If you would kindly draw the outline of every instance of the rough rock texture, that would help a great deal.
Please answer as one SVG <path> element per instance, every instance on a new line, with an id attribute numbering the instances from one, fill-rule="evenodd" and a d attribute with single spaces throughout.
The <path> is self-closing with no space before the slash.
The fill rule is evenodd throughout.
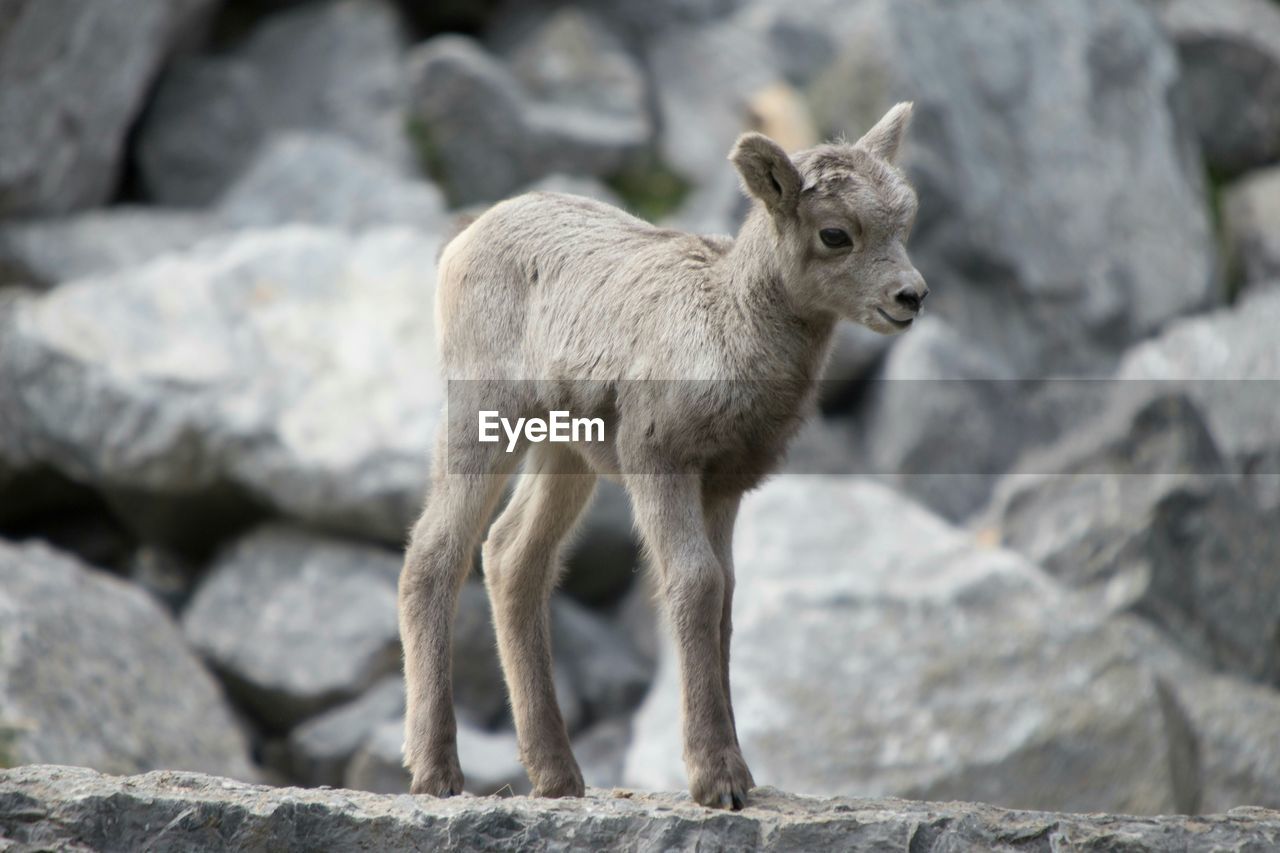
<path id="1" fill-rule="evenodd" d="M 934 289 L 929 305 L 969 339 L 979 341 L 1023 376 L 1038 377 L 1052 372 L 1107 371 L 1128 344 L 1214 300 L 1214 250 L 1201 164 L 1168 103 L 1178 77 L 1177 58 L 1155 21 L 1137 4 L 1110 0 L 1072 0 L 1029 6 L 1016 0 L 868 0 L 851 13 L 823 17 L 803 3 L 781 5 L 780 19 L 826 33 L 840 49 L 829 69 L 810 84 L 816 114 L 841 118 L 820 124 L 823 134 L 858 133 L 895 100 L 915 99 L 915 116 L 903 163 L 917 186 L 922 205 L 912 241 L 912 257 Z"/>
<path id="2" fill-rule="evenodd" d="M 287 10 L 267 18 L 234 53 L 219 57 L 185 59 L 164 77 L 138 132 L 136 158 L 143 186 L 152 199 L 163 204 L 192 205 L 211 203 L 250 164 L 259 146 L 274 133 L 288 129 L 310 129 L 336 133 L 397 168 L 410 169 L 413 161 L 404 125 L 401 59 L 403 36 L 396 11 L 384 0 L 328 0 Z"/>
<path id="3" fill-rule="evenodd" d="M 85 847 L 102 851 L 222 849 L 288 851 L 321 848 L 336 851 L 407 849 L 459 851 L 476 849 L 670 851 L 717 849 L 785 851 L 910 849 L 919 851 L 1045 849 L 1072 851 L 1123 849 L 1127 851 L 1240 850 L 1265 849 L 1280 843 L 1280 812 L 1243 808 L 1211 817 L 1129 817 L 1018 812 L 964 803 L 915 803 L 898 800 L 813 799 L 757 788 L 743 813 L 729 814 L 697 807 L 680 795 L 591 792 L 587 798 L 551 801 L 526 798 L 457 798 L 440 800 L 339 791 L 263 788 L 194 774 L 156 773 L 130 778 L 105 777 L 82 769 L 41 766 L 0 772 L 0 839 L 52 848 Z"/>
<path id="4" fill-rule="evenodd" d="M 1251 504 L 1218 452 L 1200 412 L 1187 397 L 1176 395 L 1157 398 L 1136 408 L 1125 403 L 1089 428 L 1069 437 L 1063 445 L 1029 459 L 1002 484 L 995 521 L 1002 540 L 1069 585 L 1091 589 L 1106 609 L 1131 609 L 1164 628 L 1173 639 L 1210 664 L 1264 681 L 1280 681 L 1280 573 L 1280 537 L 1272 523 Z"/>
<path id="5" fill-rule="evenodd" d="M 228 547 L 214 562 L 183 614 L 182 627 L 188 640 L 226 679 L 231 690 L 267 725 L 285 729 L 298 720 L 358 695 L 380 676 L 399 668 L 400 651 L 396 607 L 396 585 L 402 562 L 401 556 L 376 548 L 323 538 L 285 527 L 263 527 Z"/>
<path id="6" fill-rule="evenodd" d="M 0 305 L 0 398 L 6 399 L 0 454 L 15 471 L 50 467 L 105 494 L 134 526 L 160 538 L 208 539 L 261 504 L 295 518 L 400 542 L 425 493 L 427 451 L 444 389 L 436 378 L 432 291 L 437 240 L 406 229 L 381 229 L 356 237 L 325 229 L 295 227 L 252 232 L 116 274 L 69 284 L 39 298 L 15 298 Z"/>
<path id="7" fill-rule="evenodd" d="M 455 205 L 500 199 L 545 175 L 556 173 L 606 175 L 616 170 L 648 141 L 650 129 L 646 114 L 609 112 L 584 107 L 577 103 L 533 100 L 513 74 L 474 40 L 450 34 L 429 40 L 412 51 L 409 59 L 410 113 L 421 158 Z"/>
<path id="8" fill-rule="evenodd" d="M 1157 338 L 1137 346 L 1125 356 L 1116 374 L 1135 393 L 1168 393 L 1179 388 L 1198 404 L 1210 427 L 1215 444 L 1242 475 L 1260 508 L 1274 510 L 1280 506 L 1280 347 L 1276 346 L 1276 329 L 1280 327 L 1280 291 L 1268 290 L 1248 295 L 1230 309 L 1178 322 Z"/>
<path id="9" fill-rule="evenodd" d="M 380 724 L 402 720 L 405 712 L 405 689 L 402 676 L 387 676 L 359 698 L 304 722 L 290 732 L 287 743 L 288 771 L 292 777 L 307 785 L 328 785 L 336 787 L 341 785 L 348 762 Z"/>
<path id="10" fill-rule="evenodd" d="M 1243 286 L 1256 288 L 1280 286 L 1280 166 L 1247 175 L 1227 189 L 1223 202 L 1224 228 L 1233 268 L 1242 279 Z"/>
<path id="11" fill-rule="evenodd" d="M 116 773 L 132 773 L 161 768 L 181 768 L 254 780 L 246 739 L 236 725 L 217 684 L 189 650 L 169 616 L 142 591 L 42 545 L 16 545 L 0 542 L 0 767 L 32 762 L 73 762 Z"/>
<path id="12" fill-rule="evenodd" d="M 63 212 L 105 202 L 115 188 L 126 134 L 160 66 L 177 39 L 214 7 L 213 0 L 109 0 L 87 3 L 70 0 L 3 0 L 0 4 L 0 217 Z"/>
<path id="13" fill-rule="evenodd" d="M 1194 744 L 1180 711 L 1142 658 L 1140 649 L 1100 613 L 1013 552 L 983 547 L 914 503 L 865 479 L 809 477 L 778 478 L 747 498 L 736 529 L 736 586 L 732 678 L 739 738 L 756 780 L 807 793 L 897 794 L 928 799 L 970 798 L 1020 808 L 1050 803 L 1070 811 L 1177 812 L 1195 803 Z M 670 652 L 662 657 L 656 684 L 639 713 L 627 766 L 627 783 L 661 789 L 683 786 L 676 672 Z"/>
<path id="14" fill-rule="evenodd" d="M 1212 4 L 1196 0 L 1163 0 L 1157 4 L 1161 21 L 1177 45 L 1182 65 L 1180 87 L 1186 100 L 1187 115 L 1199 134 L 1207 165 L 1220 175 L 1234 175 L 1280 159 L 1280 8 L 1268 0 L 1216 0 Z"/>

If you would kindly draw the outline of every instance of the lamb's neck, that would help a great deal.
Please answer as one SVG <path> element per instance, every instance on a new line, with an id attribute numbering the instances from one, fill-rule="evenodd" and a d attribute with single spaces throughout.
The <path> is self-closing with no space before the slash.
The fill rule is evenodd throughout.
<path id="1" fill-rule="evenodd" d="M 733 311 L 739 334 L 733 336 L 741 357 L 753 370 L 766 371 L 771 378 L 791 378 L 814 383 L 822 369 L 837 319 L 829 312 L 806 310 L 797 303 L 784 281 L 783 267 L 778 256 L 778 236 L 768 214 L 757 203 L 747 217 L 731 249 L 724 258 L 725 274 L 733 302 Z"/>

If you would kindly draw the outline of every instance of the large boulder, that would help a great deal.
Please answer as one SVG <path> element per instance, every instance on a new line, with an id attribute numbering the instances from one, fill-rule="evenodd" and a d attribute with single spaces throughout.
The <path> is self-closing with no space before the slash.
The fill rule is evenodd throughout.
<path id="1" fill-rule="evenodd" d="M 465 780 L 465 791 L 483 796 L 499 794 L 515 795 L 528 794 L 532 786 L 518 758 L 518 748 L 515 733 L 509 730 L 485 731 L 461 720 L 457 732 L 457 749 Z M 411 779 L 403 763 L 404 721 L 400 719 L 378 725 L 370 738 L 353 757 L 346 772 L 344 783 L 347 788 L 393 794 L 405 794 L 409 789 Z"/>
<path id="2" fill-rule="evenodd" d="M 593 80 L 584 93 L 562 82 L 548 83 L 548 100 L 537 100 L 511 70 L 476 42 L 462 35 L 439 36 L 414 48 L 409 59 L 410 115 L 421 159 L 455 205 L 497 200 L 544 176 L 556 173 L 603 176 L 615 171 L 647 144 L 651 130 L 646 113 L 627 107 L 628 93 L 614 100 L 614 110 L 598 109 L 599 95 L 595 88 L 608 82 L 608 78 Z M 622 87 L 629 91 L 634 83 L 624 81 Z"/>
<path id="3" fill-rule="evenodd" d="M 1245 288 L 1280 287 L 1280 166 L 1249 174 L 1227 188 L 1223 201 L 1224 228 L 1233 268 L 1240 277 Z"/>
<path id="4" fill-rule="evenodd" d="M 1200 137 L 1206 162 L 1216 174 L 1230 176 L 1280 160 L 1280 9 L 1271 0 L 1217 0 L 1209 4 L 1198 0 L 1154 0 L 1160 20 L 1176 44 L 1182 65 L 1180 84 L 1187 115 Z"/>
<path id="5" fill-rule="evenodd" d="M 1024 554 L 1065 583 L 1092 591 L 1103 610 L 1129 609 L 1161 626 L 1171 638 L 1207 663 L 1259 680 L 1280 682 L 1280 650 L 1273 641 L 1280 633 L 1280 535 L 1231 476 L 1198 409 L 1186 396 L 1174 394 L 1135 405 L 1127 399 L 1089 428 L 1078 431 L 1057 447 L 1029 458 L 1002 485 L 993 522 L 1004 544 Z"/>
<path id="6" fill-rule="evenodd" d="M 1273 511 L 1280 507 L 1280 380 L 1280 347 L 1276 346 L 1275 330 L 1280 327 L 1280 291 L 1266 290 L 1246 296 L 1231 308 L 1176 323 L 1160 336 L 1134 347 L 1124 358 L 1116 374 L 1131 397 L 1180 390 L 1196 402 L 1207 421 L 1215 444 L 1245 481 L 1261 509 Z"/>
<path id="7" fill-rule="evenodd" d="M 402 562 L 399 556 L 377 548 L 341 542 L 282 527 L 265 527 L 235 542 L 215 560 L 182 616 L 183 631 L 191 645 L 206 657 L 227 682 L 230 690 L 261 721 L 274 729 L 286 729 L 299 720 L 358 695 L 380 676 L 398 670 L 401 655 L 396 614 L 397 582 Z"/>
<path id="8" fill-rule="evenodd" d="M 293 227 L 245 233 L 115 274 L 72 282 L 42 296 L 6 299 L 0 307 L 0 396 L 6 401 L 0 451 L 16 471 L 47 468 L 105 494 L 118 513 L 150 538 L 206 543 L 266 509 L 279 514 L 400 543 L 424 493 L 433 428 L 444 393 L 436 371 L 432 292 L 437 239 L 403 228 L 373 230 L 357 237 L 324 228 Z"/>
<path id="9" fill-rule="evenodd" d="M 197 770 L 253 780 L 256 776 L 249 759 L 247 740 L 234 719 L 217 684 L 186 645 L 174 621 L 146 593 L 42 545 L 17 545 L 0 542 L 0 766 L 45 762 L 82 765 L 113 773 L 132 773 L 163 768 Z"/>
<path id="10" fill-rule="evenodd" d="M 148 0 L 109 0 L 84 4 L 75 0 L 3 0 L 0 4 L 0 170 L 0 217 L 63 212 L 103 203 L 116 190 L 125 137 L 164 59 L 180 38 L 202 21 L 215 5 L 214 0 L 176 0 L 159 3 Z"/>
<path id="11" fill-rule="evenodd" d="M 738 815 L 702 808 L 681 795 L 593 791 L 587 796 L 551 802 L 532 798 L 433 798 L 254 786 L 196 774 L 157 773 L 127 778 L 106 777 L 82 768 L 39 766 L 0 772 L 0 838 L 24 847 L 107 850 L 232 848 L 241 849 L 360 851 L 394 849 L 473 851 L 479 844 L 492 849 L 530 849 L 698 851 L 709 848 L 772 851 L 923 849 L 936 850 L 1007 850 L 1037 846 L 1057 851 L 1114 850 L 1160 853 L 1192 849 L 1231 850 L 1265 849 L 1280 843 L 1280 812 L 1245 808 L 1209 817 L 1166 816 L 1153 818 L 1006 811 L 991 806 L 961 803 L 913 803 L 900 800 L 818 799 L 799 797 L 768 788 L 756 789 L 745 812 Z"/>
<path id="12" fill-rule="evenodd" d="M 239 48 L 224 56 L 186 58 L 165 75 L 137 132 L 135 157 L 142 186 L 152 200 L 166 204 L 201 205 L 214 201 L 252 161 L 259 146 L 274 133 L 292 128 L 334 132 L 397 168 L 408 170 L 414 165 L 404 123 L 401 59 L 405 38 L 397 13 L 387 0 L 326 0 L 282 11 L 265 19 Z"/>
<path id="13" fill-rule="evenodd" d="M 341 786 L 350 760 L 369 740 L 382 724 L 403 720 L 405 712 L 405 689 L 402 677 L 394 675 L 384 678 L 358 698 L 303 722 L 289 733 L 285 750 L 285 772 L 299 783 L 314 786 L 320 785 Z"/>
<path id="14" fill-rule="evenodd" d="M 807 793 L 890 794 L 930 799 L 974 798 L 1002 805 L 1151 814 L 1185 810 L 1194 804 L 1194 780 L 1185 770 L 1195 743 L 1134 642 L 1027 561 L 1009 551 L 983 548 L 918 505 L 865 479 L 806 477 L 776 479 L 746 500 L 736 530 L 737 584 L 732 678 L 739 739 L 757 781 Z M 661 661 L 657 682 L 637 719 L 626 775 L 633 784 L 658 789 L 683 786 L 677 677 L 670 649 Z"/>

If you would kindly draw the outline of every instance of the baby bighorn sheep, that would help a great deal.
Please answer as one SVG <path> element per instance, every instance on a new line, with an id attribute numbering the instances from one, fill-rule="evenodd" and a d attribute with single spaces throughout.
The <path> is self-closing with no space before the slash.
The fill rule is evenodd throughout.
<path id="1" fill-rule="evenodd" d="M 692 797 L 704 806 L 740 808 L 754 783 L 738 744 L 729 688 L 733 528 L 741 496 L 771 472 L 811 404 L 836 321 L 843 317 L 889 335 L 910 327 L 929 291 L 903 247 L 917 210 L 915 192 L 892 164 L 909 121 L 911 104 L 894 106 L 857 144 L 824 144 L 790 157 L 763 134 L 745 133 L 729 155 L 754 203 L 736 240 L 658 229 L 605 204 L 565 195 L 532 193 L 495 205 L 448 244 L 440 258 L 436 309 L 444 369 L 451 382 L 445 422 L 439 432 L 427 506 L 412 532 L 399 589 L 407 691 L 405 759 L 415 792 L 449 797 L 462 791 L 451 686 L 451 622 L 476 544 L 519 458 L 526 456 L 523 476 L 482 547 L 483 567 L 523 761 L 538 797 L 582 796 L 585 789 L 554 694 L 547 600 L 558 577 L 560 548 L 591 497 L 597 474 L 619 479 L 630 494 L 636 526 L 656 570 L 675 637 L 682 682 L 684 756 Z M 561 409 L 606 420 L 606 441 L 593 443 L 523 443 L 517 450 L 476 440 L 479 409 L 520 417 Z"/>

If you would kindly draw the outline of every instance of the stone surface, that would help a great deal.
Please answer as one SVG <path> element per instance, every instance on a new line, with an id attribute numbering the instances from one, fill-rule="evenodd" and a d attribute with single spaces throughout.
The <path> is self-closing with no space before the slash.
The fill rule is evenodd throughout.
<path id="1" fill-rule="evenodd" d="M 1260 507 L 1269 511 L 1280 507 L 1280 380 L 1280 347 L 1276 347 L 1276 329 L 1280 327 L 1280 291 L 1267 290 L 1246 296 L 1231 308 L 1179 322 L 1158 337 L 1133 348 L 1124 358 L 1116 374 L 1133 394 L 1168 393 L 1180 389 L 1196 402 L 1207 421 L 1216 446 L 1242 476 Z"/>
<path id="2" fill-rule="evenodd" d="M 735 815 L 701 808 L 679 795 L 593 792 L 584 799 L 466 798 L 438 800 L 347 791 L 277 789 L 233 783 L 197 774 L 159 773 L 127 778 L 106 777 L 82 769 L 41 766 L 0 772 L 0 837 L 20 845 L 107 850 L 227 848 L 286 851 L 322 848 L 335 851 L 400 849 L 473 850 L 479 844 L 491 849 L 640 850 L 702 851 L 709 847 L 776 851 L 917 849 L 922 850 L 1005 850 L 1038 845 L 1056 851 L 1123 849 L 1135 853 L 1195 849 L 1240 850 L 1265 849 L 1280 842 L 1280 813 L 1261 809 L 1242 809 L 1210 817 L 1136 817 L 1020 812 L 964 803 L 915 803 L 898 800 L 811 799 L 760 787 L 753 793 L 748 810 Z"/>
<path id="3" fill-rule="evenodd" d="M 413 49 L 409 59 L 410 113 L 421 159 L 455 205 L 500 199 L 547 174 L 606 175 L 618 169 L 649 140 L 650 130 L 647 115 L 599 111 L 576 103 L 534 100 L 511 71 L 476 42 L 463 36 L 447 35 L 431 39 Z"/>
<path id="4" fill-rule="evenodd" d="M 932 288 L 929 306 L 969 340 L 979 342 L 1022 377 L 1108 372 L 1127 345 L 1221 298 L 1214 282 L 1215 248 L 1197 148 L 1169 104 L 1178 79 L 1178 58 L 1154 20 L 1136 3 L 1107 0 L 1069 0 L 1030 7 L 1015 0 L 869 0 L 846 12 L 844 4 L 781 4 L 776 15 L 795 26 L 821 30 L 839 48 L 829 68 L 807 83 L 822 134 L 858 134 L 896 100 L 915 100 L 913 126 L 902 160 L 922 200 L 910 253 Z"/>
<path id="5" fill-rule="evenodd" d="M 255 779 L 244 734 L 239 730 L 216 682 L 187 648 L 177 627 L 163 609 L 141 590 L 39 544 L 19 545 L 0 542 L 0 766 L 37 762 L 57 762 L 90 766 L 107 772 L 132 773 L 165 767 L 210 772 L 246 779 Z"/>
<path id="6" fill-rule="evenodd" d="M 1182 66 L 1180 87 L 1186 100 L 1186 113 L 1199 135 L 1208 167 L 1221 175 L 1233 175 L 1280 160 L 1280 8 L 1268 0 L 1218 0 L 1210 5 L 1198 0 L 1164 0 L 1155 4 L 1162 23 L 1177 46 Z"/>
<path id="7" fill-rule="evenodd" d="M 746 500 L 736 530 L 736 586 L 732 678 L 739 740 L 757 781 L 807 793 L 894 794 L 931 799 L 971 798 L 1014 807 L 1052 806 L 1071 811 L 1176 812 L 1194 805 L 1193 742 L 1154 673 L 1144 664 L 1140 648 L 1100 613 L 1014 553 L 982 546 L 921 507 L 882 486 L 857 478 L 808 476 L 776 478 Z M 677 680 L 670 652 L 662 656 L 657 681 L 639 714 L 627 766 L 627 783 L 661 789 L 683 786 Z"/>
<path id="8" fill-rule="evenodd" d="M 465 778 L 464 791 L 482 796 L 498 794 L 529 794 L 531 785 L 518 759 L 518 749 L 515 733 L 508 730 L 489 732 L 464 723 L 459 724 L 457 734 L 458 755 Z M 410 776 L 403 766 L 402 749 L 404 738 L 404 721 L 400 719 L 379 725 L 368 742 L 357 752 L 347 770 L 345 784 L 348 788 L 393 794 L 404 794 L 409 790 Z"/>
<path id="9" fill-rule="evenodd" d="M 60 213 L 105 202 L 116 189 L 126 134 L 164 59 L 179 38 L 213 9 L 214 0 L 176 0 L 160 3 L 143 0 L 112 0 L 87 4 L 68 0 L 5 0 L 0 3 L 0 129 L 0 218 L 45 213 Z"/>
<path id="10" fill-rule="evenodd" d="M 265 508 L 315 524 L 380 537 L 400 545 L 424 493 L 433 428 L 444 392 L 436 371 L 432 296 L 437 239 L 406 229 L 378 229 L 357 237 L 324 228 L 291 227 L 249 232 L 130 270 L 67 284 L 42 297 L 6 300 L 0 312 L 0 395 L 6 402 L 0 452 L 13 470 L 50 468 L 105 495 L 119 514 L 152 538 L 207 541 Z"/>
<path id="11" fill-rule="evenodd" d="M 299 720 L 358 695 L 382 675 L 399 668 L 399 637 L 396 613 L 396 584 L 403 559 L 396 553 L 325 538 L 287 527 L 264 527 L 233 543 L 216 558 L 182 616 L 184 635 L 227 681 L 230 689 L 265 725 L 284 730 Z"/>
<path id="12" fill-rule="evenodd" d="M 653 676 L 652 666 L 645 661 L 626 636 L 610 621 L 565 597 L 554 597 L 552 601 L 551 626 L 553 653 L 563 663 L 575 693 L 581 701 L 585 718 L 594 721 L 627 714 L 634 710 L 646 693 Z"/>
<path id="13" fill-rule="evenodd" d="M 1250 174 L 1228 187 L 1223 200 L 1224 229 L 1233 268 L 1240 277 L 1244 288 L 1276 287 L 1280 281 L 1280 166 Z"/>
<path id="14" fill-rule="evenodd" d="M 150 198 L 163 204 L 194 205 L 212 203 L 251 162 L 260 145 L 273 134 L 288 129 L 321 130 L 343 136 L 371 155 L 401 169 L 410 170 L 413 160 L 404 124 L 401 54 L 404 38 L 396 11 L 386 0 L 328 0 L 289 9 L 268 17 L 230 54 L 209 58 L 189 58 L 165 76 L 138 130 L 136 159 L 141 181 Z"/>
<path id="15" fill-rule="evenodd" d="M 1062 445 L 1030 458 L 1002 484 L 994 519 L 1004 544 L 1024 554 L 1067 584 L 1092 590 L 1103 608 L 1130 609 L 1160 625 L 1175 641 L 1210 664 L 1264 681 L 1280 681 L 1280 651 L 1273 642 L 1280 632 L 1280 541 L 1273 524 L 1251 504 L 1215 447 L 1201 413 L 1187 397 L 1175 394 L 1135 405 L 1126 401 L 1098 422 L 1068 438 Z"/>
<path id="16" fill-rule="evenodd" d="M 303 722 L 290 732 L 287 743 L 289 774 L 303 784 L 314 786 L 320 785 L 341 786 L 348 763 L 354 755 L 370 738 L 378 725 L 403 719 L 405 711 L 405 690 L 402 676 L 396 675 L 384 678 L 357 699 Z"/>

